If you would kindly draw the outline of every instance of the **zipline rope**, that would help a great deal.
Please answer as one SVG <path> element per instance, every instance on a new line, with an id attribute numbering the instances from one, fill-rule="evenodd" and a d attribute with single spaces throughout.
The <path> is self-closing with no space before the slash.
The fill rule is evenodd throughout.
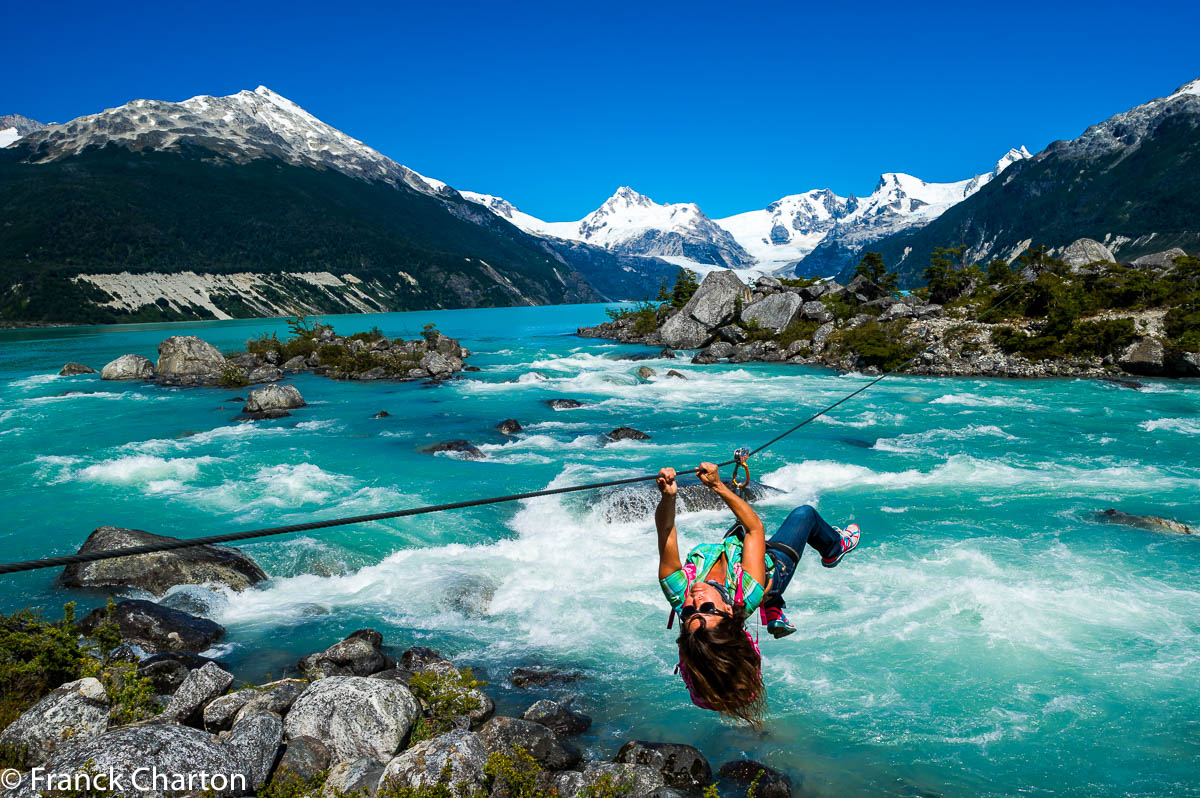
<path id="1" fill-rule="evenodd" d="M 152 544 L 0 564 L 0 575 L 205 545 L 218 544 L 277 535 L 440 512 L 637 483 L 658 479 L 655 474 L 485 498 L 384 512 L 188 539 L 168 540 Z M 920 352 L 751 451 L 751 455 L 758 453 L 860 394 L 919 359 L 934 346 L 935 342 Z M 1017 293 L 1016 289 L 1007 296 L 991 306 L 997 307 Z M 680 474 L 694 471 L 694 465 L 675 470 Z M 734 458 L 717 464 L 723 467 L 736 463 Z"/>

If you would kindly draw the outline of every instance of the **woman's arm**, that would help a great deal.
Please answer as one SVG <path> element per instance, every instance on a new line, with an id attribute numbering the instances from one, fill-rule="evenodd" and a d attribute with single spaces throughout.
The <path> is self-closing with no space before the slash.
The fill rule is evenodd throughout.
<path id="1" fill-rule="evenodd" d="M 742 567 L 744 572 L 748 574 L 761 585 L 766 586 L 765 547 L 765 530 L 761 520 L 747 502 L 733 492 L 720 478 L 717 465 L 704 461 L 697 470 L 697 474 L 701 481 L 716 492 L 730 508 L 746 532 L 743 542 Z"/>
<path id="2" fill-rule="evenodd" d="M 677 486 L 675 482 L 675 471 L 671 468 L 662 468 L 657 479 L 657 485 L 662 495 L 655 513 L 655 519 L 658 536 L 659 560 L 659 578 L 664 579 L 682 568 L 678 547 L 675 523 Z"/>

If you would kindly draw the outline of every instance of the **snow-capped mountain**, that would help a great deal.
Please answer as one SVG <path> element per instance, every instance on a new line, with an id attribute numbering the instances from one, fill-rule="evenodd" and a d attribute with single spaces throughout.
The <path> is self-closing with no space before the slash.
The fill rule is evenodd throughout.
<path id="1" fill-rule="evenodd" d="M 0 148 L 6 147 L 23 137 L 45 127 L 43 124 L 18 114 L 11 114 L 7 115 L 0 115 Z"/>
<path id="2" fill-rule="evenodd" d="M 930 183 L 903 173 L 884 173 L 872 194 L 864 198 L 839 196 L 827 188 L 784 197 L 762 209 L 713 220 L 705 215 L 695 203 L 660 204 L 627 187 L 621 187 L 603 205 L 577 222 L 548 222 L 524 213 L 502 197 L 468 191 L 461 192 L 462 196 L 491 210 L 525 231 L 542 236 L 588 242 L 625 255 L 652 255 L 702 271 L 716 265 L 765 272 L 787 272 L 826 241 L 853 250 L 898 231 L 924 225 L 958 202 L 975 193 L 1013 162 L 1032 157 L 1024 147 L 1008 151 L 989 172 L 951 183 Z"/>
<path id="3" fill-rule="evenodd" d="M 46 163 L 78 154 L 86 149 L 116 143 L 133 150 L 171 150 L 190 143 L 217 150 L 238 162 L 272 156 L 294 165 L 331 168 L 353 177 L 405 185 L 428 194 L 437 190 L 423 181 L 418 174 L 316 118 L 296 104 L 261 85 L 252 92 L 247 90 L 225 97 L 203 95 L 179 102 L 136 100 L 122 106 L 60 124 L 50 125 L 25 135 L 23 143 L 34 150 L 31 162 Z"/>

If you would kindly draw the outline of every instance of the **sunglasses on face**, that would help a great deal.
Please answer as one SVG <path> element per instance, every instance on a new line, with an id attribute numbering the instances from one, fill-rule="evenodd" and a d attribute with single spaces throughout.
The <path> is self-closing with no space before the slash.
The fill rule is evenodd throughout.
<path id="1" fill-rule="evenodd" d="M 686 623 L 694 616 L 698 614 L 704 614 L 717 615 L 722 617 L 731 619 L 733 615 L 717 609 L 715 603 L 711 602 L 704 602 L 698 607 L 690 605 L 683 607 L 679 612 L 679 617 L 682 622 Z"/>

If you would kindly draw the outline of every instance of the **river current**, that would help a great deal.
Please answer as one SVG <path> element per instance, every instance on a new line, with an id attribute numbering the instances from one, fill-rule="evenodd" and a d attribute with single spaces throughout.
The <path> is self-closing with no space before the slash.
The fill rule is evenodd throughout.
<path id="1" fill-rule="evenodd" d="M 476 669 L 505 714 L 518 714 L 536 698 L 571 696 L 596 722 L 580 743 L 591 756 L 610 758 L 628 738 L 690 742 L 715 764 L 746 755 L 789 773 L 805 795 L 1200 796 L 1200 540 L 1099 523 L 1094 513 L 1109 507 L 1200 525 L 1200 382 L 1150 380 L 1141 392 L 1092 380 L 1023 381 L 895 377 L 885 381 L 752 459 L 753 474 L 783 492 L 757 506 L 770 532 L 796 504 L 812 502 L 832 524 L 860 523 L 863 545 L 834 570 L 808 551 L 786 596 L 799 633 L 778 642 L 761 630 L 771 717 L 760 735 L 692 707 L 677 676 L 666 603 L 657 587 L 651 492 L 636 498 L 576 494 L 257 541 L 243 546 L 273 578 L 241 594 L 184 586 L 164 599 L 226 625 L 229 639 L 217 651 L 243 679 L 281 674 L 287 665 L 363 626 L 378 628 L 393 648 L 424 644 Z M 73 552 L 94 527 L 116 525 L 187 537 L 641 474 L 663 466 L 727 459 L 735 446 L 759 443 L 869 379 L 782 364 L 692 366 L 687 360 L 631 360 L 651 350 L 574 337 L 575 327 L 604 320 L 604 305 L 326 317 L 344 335 L 377 325 L 389 336 L 415 337 L 428 320 L 463 342 L 482 371 L 439 386 L 292 377 L 309 405 L 278 421 L 235 423 L 246 389 L 182 389 L 54 375 L 68 359 L 98 367 L 126 351 L 155 358 L 157 342 L 172 334 L 195 334 L 228 351 L 261 332 L 285 332 L 281 319 L 0 332 L 0 548 L 6 561 Z M 41 606 L 50 617 L 73 598 L 86 610 L 104 598 L 55 587 L 55 570 L 0 577 L 0 609 Z M 583 682 L 538 690 L 515 690 L 505 681 L 512 668 L 532 662 L 580 672 Z M 683 548 L 720 536 L 729 514 L 704 510 L 679 517 Z M 418 452 L 421 446 L 456 437 L 470 440 L 488 455 L 480 462 Z M 603 432 L 632 425 L 652 439 L 605 444 Z M 544 400 L 561 397 L 585 402 L 580 409 L 555 411 Z M 526 430 L 509 438 L 493 427 L 511 416 Z M 647 382 L 635 375 L 644 364 L 658 373 Z"/>

